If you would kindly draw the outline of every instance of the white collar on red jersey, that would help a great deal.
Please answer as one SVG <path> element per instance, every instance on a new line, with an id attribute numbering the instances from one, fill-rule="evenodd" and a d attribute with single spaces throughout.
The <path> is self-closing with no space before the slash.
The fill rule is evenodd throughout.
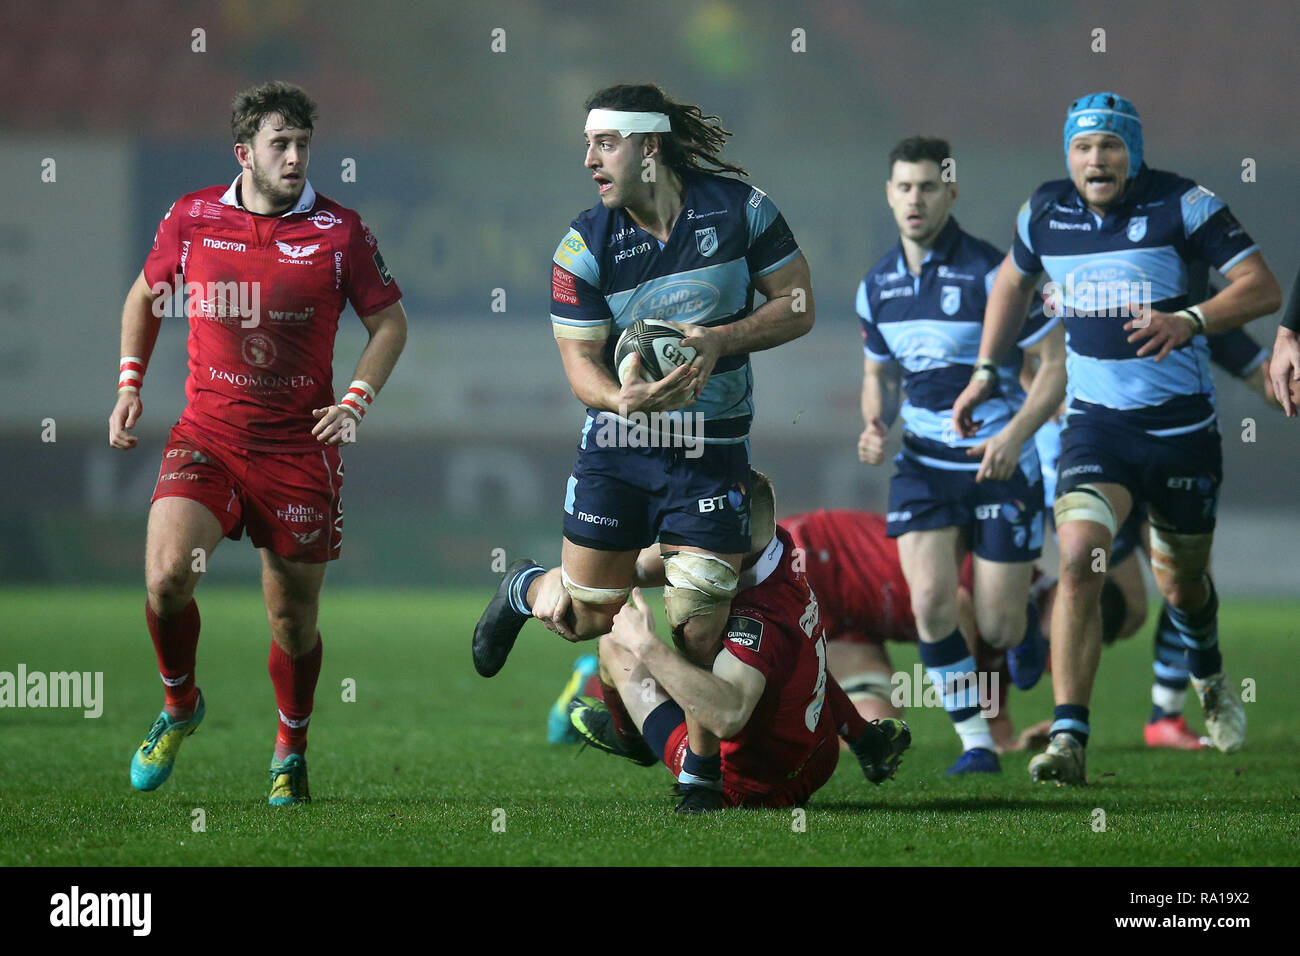
<path id="1" fill-rule="evenodd" d="M 299 201 L 293 208 L 282 214 L 280 218 L 299 213 L 310 211 L 314 206 L 316 199 L 316 194 L 309 180 L 305 182 L 303 191 Z M 238 187 L 242 177 L 241 173 L 232 183 L 225 193 L 220 197 L 220 202 L 240 209 L 244 208 L 238 198 Z"/>
<path id="2" fill-rule="evenodd" d="M 739 579 L 738 592 L 762 583 L 778 566 L 784 551 L 784 547 L 779 537 L 774 534 L 773 537 L 757 562 L 751 567 L 742 571 Z"/>

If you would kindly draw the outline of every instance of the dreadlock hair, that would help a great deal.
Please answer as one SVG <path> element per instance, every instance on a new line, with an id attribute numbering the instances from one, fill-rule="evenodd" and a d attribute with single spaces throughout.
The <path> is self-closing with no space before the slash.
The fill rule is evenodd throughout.
<path id="1" fill-rule="evenodd" d="M 599 108 L 640 112 L 662 112 L 670 118 L 671 133 L 653 134 L 660 136 L 663 162 L 678 175 L 684 172 L 727 172 L 742 176 L 749 176 L 745 168 L 723 161 L 718 155 L 728 137 L 734 134 L 720 126 L 719 116 L 703 114 L 699 106 L 675 102 L 668 98 L 661 88 L 653 84 L 621 84 L 605 88 L 592 95 L 584 105 L 584 111 Z"/>

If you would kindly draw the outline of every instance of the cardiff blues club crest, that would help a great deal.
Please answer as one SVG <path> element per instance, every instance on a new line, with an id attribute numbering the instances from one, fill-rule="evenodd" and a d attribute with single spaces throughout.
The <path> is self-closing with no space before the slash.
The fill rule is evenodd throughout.
<path id="1" fill-rule="evenodd" d="M 1147 216 L 1139 216 L 1130 219 L 1127 229 L 1127 237 L 1130 241 L 1135 243 L 1143 239 L 1147 232 Z"/>
<path id="2" fill-rule="evenodd" d="M 942 286 L 940 306 L 944 314 L 951 316 L 956 314 L 959 311 L 961 303 L 961 287 L 957 286 Z"/>
<path id="3" fill-rule="evenodd" d="M 718 247 L 718 240 L 716 227 L 706 227 L 695 230 L 698 251 L 704 257 L 710 257 L 715 253 Z"/>

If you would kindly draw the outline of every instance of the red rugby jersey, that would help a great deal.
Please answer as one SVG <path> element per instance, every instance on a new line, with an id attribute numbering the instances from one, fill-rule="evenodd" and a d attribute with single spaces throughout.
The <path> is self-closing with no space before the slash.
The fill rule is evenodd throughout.
<path id="1" fill-rule="evenodd" d="M 339 316 L 349 301 L 359 316 L 368 316 L 398 302 L 402 293 L 389 274 L 373 236 L 356 213 L 315 192 L 308 181 L 296 207 L 278 218 L 249 213 L 238 201 L 237 180 L 229 187 L 214 186 L 188 194 L 175 202 L 160 224 L 144 269 L 145 278 L 156 290 L 161 282 L 171 286 L 183 275 L 189 325 L 187 402 L 181 421 L 215 438 L 249 450 L 283 452 L 316 451 L 321 445 L 310 433 L 316 422 L 310 410 L 334 404 L 332 358 Z"/>
<path id="2" fill-rule="evenodd" d="M 788 533 L 782 527 L 755 567 L 743 573 L 740 593 L 734 598 L 724 634 L 724 648 L 740 661 L 762 672 L 766 679 L 765 688 L 746 727 L 734 738 L 721 742 L 724 786 L 755 795 L 778 790 L 792 793 L 792 802 L 800 802 L 824 783 L 834 769 L 839 753 L 836 728 L 828 708 L 824 706 L 826 681 L 826 645 L 816 600 L 805 576 L 793 565 L 794 545 Z"/>
<path id="3" fill-rule="evenodd" d="M 916 625 L 910 606 L 910 593 L 901 568 L 896 540 L 886 537 L 886 520 L 882 515 L 852 510 L 820 510 L 783 519 L 781 523 L 790 531 L 796 545 L 804 551 L 808 579 L 819 600 L 828 635 L 832 639 L 845 631 L 860 634 L 874 641 L 916 641 Z"/>

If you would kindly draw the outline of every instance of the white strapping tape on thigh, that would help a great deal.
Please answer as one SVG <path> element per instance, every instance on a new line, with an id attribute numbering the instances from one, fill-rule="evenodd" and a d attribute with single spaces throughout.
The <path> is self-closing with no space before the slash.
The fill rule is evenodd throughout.
<path id="1" fill-rule="evenodd" d="M 606 605 L 618 603 L 625 601 L 631 592 L 632 587 L 616 588 L 591 588 L 580 585 L 573 581 L 562 566 L 562 582 L 566 590 L 574 600 L 593 605 Z"/>
<path id="2" fill-rule="evenodd" d="M 1092 485 L 1084 484 L 1068 492 L 1058 495 L 1053 506 L 1056 523 L 1058 528 L 1070 521 L 1085 520 L 1103 525 L 1114 537 L 1118 528 L 1117 517 L 1108 499 Z"/>
<path id="3" fill-rule="evenodd" d="M 1183 578 L 1199 578 L 1208 567 L 1213 541 L 1213 533 L 1193 534 L 1180 534 L 1162 528 L 1152 521 L 1150 525 L 1150 543 L 1152 564 L 1172 573 L 1185 572 L 1177 575 Z"/>
<path id="4" fill-rule="evenodd" d="M 892 696 L 893 685 L 891 675 L 883 672 L 864 672 L 838 681 L 851 702 L 856 703 L 869 699 L 875 699 L 893 705 Z"/>
<path id="5" fill-rule="evenodd" d="M 674 629 L 696 616 L 712 613 L 716 608 L 729 605 L 738 589 L 739 573 L 726 561 L 716 556 L 694 552 L 678 551 L 664 555 L 664 564 L 668 585 L 665 589 L 665 601 L 670 624 Z"/>

